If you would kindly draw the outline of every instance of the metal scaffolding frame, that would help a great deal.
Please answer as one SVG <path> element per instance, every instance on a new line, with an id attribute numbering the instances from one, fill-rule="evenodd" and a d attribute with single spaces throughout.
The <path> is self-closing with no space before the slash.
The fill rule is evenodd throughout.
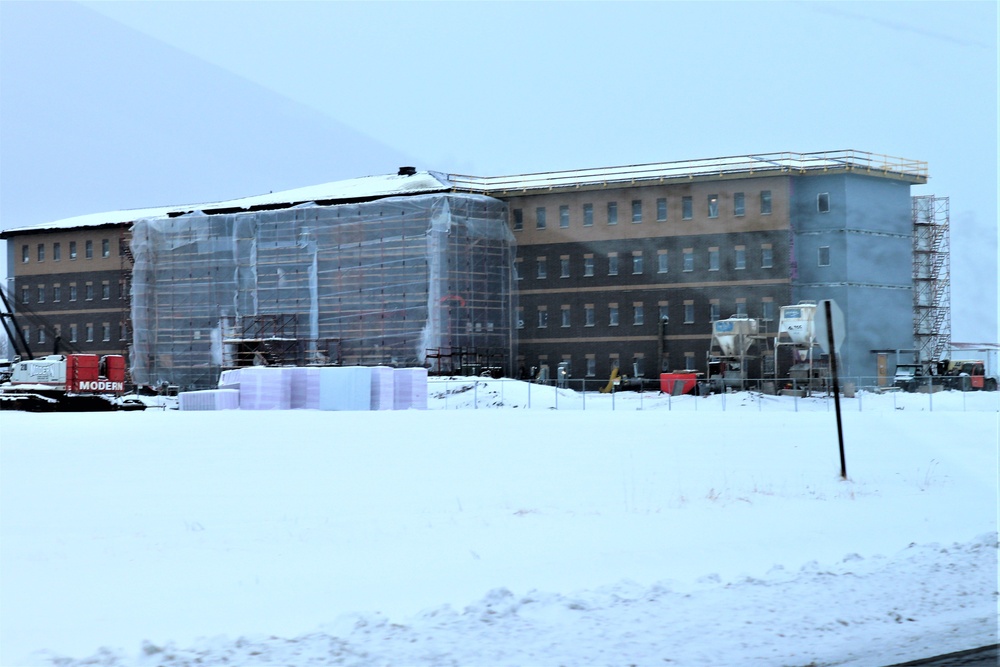
<path id="1" fill-rule="evenodd" d="M 912 197 L 913 235 L 914 338 L 920 361 L 938 362 L 951 346 L 950 270 L 950 198 L 927 195 Z"/>

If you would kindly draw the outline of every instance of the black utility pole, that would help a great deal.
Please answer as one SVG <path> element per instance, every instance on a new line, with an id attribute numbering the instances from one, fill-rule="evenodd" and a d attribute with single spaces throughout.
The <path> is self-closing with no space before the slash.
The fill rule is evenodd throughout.
<path id="1" fill-rule="evenodd" d="M 839 389 L 837 359 L 836 351 L 834 341 L 833 321 L 831 309 L 831 301 L 826 299 L 823 303 L 825 310 L 827 332 L 830 354 L 830 358 L 832 378 L 832 389 L 834 397 L 840 455 L 841 469 L 841 476 L 845 481 L 847 478 L 842 423 L 840 402 L 839 399 Z"/>

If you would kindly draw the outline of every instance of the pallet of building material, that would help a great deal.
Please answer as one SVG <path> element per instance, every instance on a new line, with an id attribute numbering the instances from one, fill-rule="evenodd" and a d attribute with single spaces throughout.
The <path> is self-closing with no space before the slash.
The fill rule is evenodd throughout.
<path id="1" fill-rule="evenodd" d="M 320 409 L 320 368 L 310 367 L 298 367 L 288 369 L 291 375 L 291 394 L 290 405 L 291 409 Z"/>
<path id="2" fill-rule="evenodd" d="M 179 394 L 179 411 L 200 411 L 233 410 L 240 408 L 240 391 L 231 389 L 208 390 L 184 392 Z"/>
<path id="3" fill-rule="evenodd" d="M 331 367 L 320 368 L 319 395 L 319 409 L 341 411 L 351 410 L 366 411 L 371 409 L 371 395 L 372 369 L 367 367 Z"/>
<path id="4" fill-rule="evenodd" d="M 394 393 L 394 385 L 395 369 L 384 366 L 371 367 L 371 410 L 393 410 L 395 398 Z"/>
<path id="5" fill-rule="evenodd" d="M 394 371 L 394 410 L 421 409 L 427 409 L 427 368 L 401 368 Z"/>
<path id="6" fill-rule="evenodd" d="M 262 367 L 248 367 L 239 369 L 238 379 L 241 410 L 287 410 L 291 408 L 291 384 L 292 376 L 290 368 Z"/>

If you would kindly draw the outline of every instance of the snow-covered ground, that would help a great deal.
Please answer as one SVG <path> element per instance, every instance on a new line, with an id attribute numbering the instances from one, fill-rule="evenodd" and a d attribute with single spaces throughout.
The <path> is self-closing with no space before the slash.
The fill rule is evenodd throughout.
<path id="1" fill-rule="evenodd" d="M 562 394 L 558 411 L 544 407 L 537 384 L 528 410 L 525 384 L 508 382 L 499 399 L 464 405 L 459 401 L 491 395 L 489 386 L 445 394 L 436 383 L 428 411 L 384 412 L 175 412 L 91 414 L 0 414 L 0 665 L 675 665 L 884 665 L 997 642 L 997 486 L 998 420 L 994 395 L 949 393 L 929 395 L 874 395 L 845 400 L 843 419 L 848 481 L 841 481 L 835 417 L 823 400 L 738 394 L 700 398 L 617 394 L 614 412 L 601 407 L 609 396 L 586 395 L 586 411 L 566 408 L 584 397 Z"/>

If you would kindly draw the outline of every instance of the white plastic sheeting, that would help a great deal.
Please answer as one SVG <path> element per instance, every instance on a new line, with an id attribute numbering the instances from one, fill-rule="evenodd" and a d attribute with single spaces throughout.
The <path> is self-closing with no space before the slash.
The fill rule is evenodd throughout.
<path id="1" fill-rule="evenodd" d="M 131 242 L 135 259 L 132 289 L 133 348 L 132 373 L 136 382 L 150 384 L 165 382 L 187 388 L 212 387 L 221 370 L 243 365 L 273 363 L 274 355 L 293 365 L 335 363 L 345 366 L 422 366 L 430 349 L 502 351 L 510 373 L 514 352 L 514 240 L 506 222 L 506 204 L 486 196 L 462 194 L 427 194 L 329 206 L 310 204 L 276 210 L 155 217 L 136 221 Z M 281 329 L 265 330 L 255 326 L 261 316 L 281 319 Z"/>
<path id="2" fill-rule="evenodd" d="M 394 409 L 394 384 L 395 370 L 389 367 L 380 366 L 371 368 L 371 410 L 390 410 Z"/>
<path id="3" fill-rule="evenodd" d="M 418 409 L 427 409 L 427 370 L 423 368 L 406 368 L 404 369 L 396 369 L 394 376 L 394 410 Z"/>
<path id="4" fill-rule="evenodd" d="M 179 393 L 179 411 L 207 411 L 240 409 L 240 397 L 239 390 L 225 389 L 186 392 Z"/>

